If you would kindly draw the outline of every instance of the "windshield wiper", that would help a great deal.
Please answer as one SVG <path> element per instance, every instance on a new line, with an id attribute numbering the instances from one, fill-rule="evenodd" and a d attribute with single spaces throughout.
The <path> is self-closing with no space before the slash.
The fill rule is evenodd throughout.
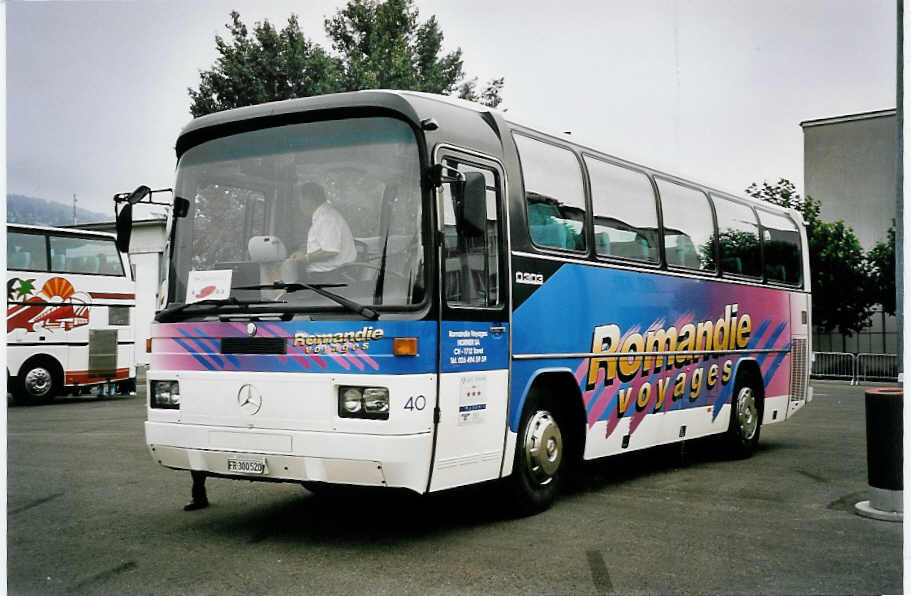
<path id="1" fill-rule="evenodd" d="M 156 314 L 155 319 L 158 322 L 168 322 L 169 319 L 174 320 L 176 315 L 194 306 L 208 306 L 209 308 L 186 314 L 205 314 L 217 311 L 223 306 L 236 306 L 243 310 L 252 305 L 271 304 L 285 304 L 285 301 L 268 300 L 246 301 L 239 300 L 235 297 L 231 296 L 224 299 L 207 299 L 194 302 L 173 305 L 163 310 Z"/>
<path id="2" fill-rule="evenodd" d="M 377 320 L 379 317 L 379 313 L 370 307 L 360 304 L 345 297 L 325 289 L 328 287 L 343 287 L 347 285 L 343 283 L 330 283 L 310 284 L 298 282 L 287 282 L 277 281 L 269 284 L 233 287 L 232 289 L 241 290 L 253 290 L 272 289 L 283 290 L 290 293 L 306 289 L 314 292 L 333 301 L 351 311 L 364 317 L 369 320 Z"/>

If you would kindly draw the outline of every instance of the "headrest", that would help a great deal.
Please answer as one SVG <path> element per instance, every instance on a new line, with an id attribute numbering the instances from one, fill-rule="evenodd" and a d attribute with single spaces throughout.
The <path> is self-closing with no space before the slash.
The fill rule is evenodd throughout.
<path id="1" fill-rule="evenodd" d="M 287 251 L 282 241 L 277 236 L 252 236 L 248 242 L 248 251 L 253 262 L 262 263 L 276 262 L 284 260 L 287 256 Z"/>

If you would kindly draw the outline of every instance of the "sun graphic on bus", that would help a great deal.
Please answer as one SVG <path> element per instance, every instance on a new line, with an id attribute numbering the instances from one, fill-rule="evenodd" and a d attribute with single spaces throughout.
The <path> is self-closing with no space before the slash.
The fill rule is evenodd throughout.
<path id="1" fill-rule="evenodd" d="M 22 302 L 9 305 L 7 320 L 7 332 L 24 328 L 27 332 L 34 331 L 36 327 L 47 329 L 51 331 L 59 329 L 66 331 L 89 323 L 89 309 L 92 299 L 86 292 L 77 292 L 69 281 L 60 277 L 53 277 L 44 283 L 39 293 L 31 295 Z M 17 290 L 21 290 L 23 284 L 19 283 Z"/>

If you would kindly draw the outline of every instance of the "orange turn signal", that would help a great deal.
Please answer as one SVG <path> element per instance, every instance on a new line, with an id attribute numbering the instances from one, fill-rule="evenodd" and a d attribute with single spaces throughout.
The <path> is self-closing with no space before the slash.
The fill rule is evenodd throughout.
<path id="1" fill-rule="evenodd" d="M 147 353 L 151 353 L 152 349 L 152 340 L 151 338 L 147 338 L 145 343 L 146 345 L 146 351 Z"/>
<path id="2" fill-rule="evenodd" d="M 397 356 L 413 356 L 417 355 L 418 341 L 416 337 L 397 337 L 393 339 L 393 353 Z"/>

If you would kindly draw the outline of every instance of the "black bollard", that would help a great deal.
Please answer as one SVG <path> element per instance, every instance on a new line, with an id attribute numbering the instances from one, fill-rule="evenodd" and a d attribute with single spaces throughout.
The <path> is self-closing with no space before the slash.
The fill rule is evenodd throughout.
<path id="1" fill-rule="evenodd" d="M 856 504 L 855 509 L 857 513 L 864 516 L 887 521 L 903 521 L 903 471 L 903 388 L 877 388 L 865 391 L 865 401 L 868 479 L 870 499 Z"/>

